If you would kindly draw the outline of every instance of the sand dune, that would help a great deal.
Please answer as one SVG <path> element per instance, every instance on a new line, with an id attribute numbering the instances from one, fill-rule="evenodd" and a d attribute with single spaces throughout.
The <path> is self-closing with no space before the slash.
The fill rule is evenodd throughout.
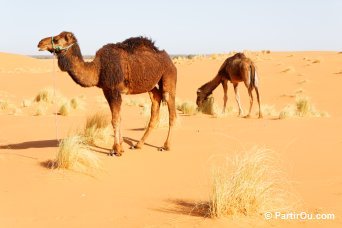
<path id="1" fill-rule="evenodd" d="M 142 150 L 132 151 L 128 147 L 142 136 L 147 117 L 142 112 L 139 102 L 148 99 L 148 94 L 124 96 L 122 115 L 125 154 L 120 158 L 107 156 L 111 141 L 92 148 L 101 161 L 102 169 L 93 176 L 67 170 L 50 170 L 43 163 L 54 158 L 57 152 L 57 138 L 65 138 L 74 130 L 84 126 L 86 118 L 96 110 L 109 114 L 109 109 L 103 99 L 102 91 L 96 88 L 82 88 L 74 83 L 65 72 L 52 73 L 52 60 L 39 60 L 23 56 L 0 53 L 0 102 L 7 102 L 0 111 L 0 227 L 214 227 L 258 226 L 263 227 L 342 227 L 342 169 L 340 164 L 342 145 L 342 114 L 340 86 L 342 82 L 341 71 L 342 55 L 336 52 L 259 52 L 247 51 L 246 55 L 256 62 L 260 83 L 261 102 L 270 112 L 262 119 L 257 119 L 255 103 L 251 119 L 240 118 L 235 114 L 217 117 L 202 114 L 184 115 L 178 111 L 179 124 L 174 133 L 172 152 L 158 152 L 157 147 L 161 146 L 166 134 L 165 128 L 157 128 L 150 136 Z M 266 221 L 261 217 L 246 217 L 219 219 L 211 219 L 196 209 L 198 204 L 209 200 L 211 188 L 211 170 L 225 159 L 246 150 L 254 146 L 264 146 L 278 153 L 285 168 L 286 173 L 302 203 L 301 210 L 312 213 L 334 213 L 336 217 L 333 221 L 286 221 L 274 220 Z M 194 57 L 175 60 L 178 71 L 177 97 L 181 100 L 195 101 L 197 88 L 214 77 L 220 66 L 228 54 Z M 71 111 L 67 116 L 59 116 L 55 119 L 55 104 L 36 103 L 34 98 L 40 90 L 47 87 L 56 89 L 67 99 L 81 96 L 85 103 L 83 108 Z M 308 97 L 317 110 L 328 113 L 329 117 L 292 116 L 284 119 L 277 119 L 277 114 L 288 105 L 294 105 L 298 96 Z M 246 113 L 249 104 L 246 87 L 241 83 L 239 87 L 243 107 Z M 221 85 L 214 93 L 215 104 L 221 109 L 223 103 L 223 94 Z M 232 87 L 229 83 L 227 107 L 237 108 Z M 34 114 L 40 104 L 45 108 L 45 113 L 38 116 Z M 24 100 L 32 101 L 30 105 L 22 105 Z M 17 113 L 8 111 L 15 106 Z"/>

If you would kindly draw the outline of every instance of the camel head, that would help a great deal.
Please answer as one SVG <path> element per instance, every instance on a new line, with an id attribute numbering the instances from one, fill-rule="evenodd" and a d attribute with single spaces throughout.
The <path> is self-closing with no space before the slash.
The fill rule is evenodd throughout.
<path id="1" fill-rule="evenodd" d="M 65 53 L 71 46 L 77 42 L 77 40 L 73 34 L 74 33 L 68 32 L 63 32 L 58 35 L 50 37 L 45 38 L 40 41 L 38 45 L 39 51 L 48 51 L 51 53 L 57 53 L 55 54 Z"/>
<path id="2" fill-rule="evenodd" d="M 198 107 L 201 107 L 203 103 L 203 101 L 207 100 L 208 98 L 212 93 L 210 93 L 208 94 L 203 91 L 203 89 L 199 88 L 197 91 L 197 96 L 196 103 Z"/>

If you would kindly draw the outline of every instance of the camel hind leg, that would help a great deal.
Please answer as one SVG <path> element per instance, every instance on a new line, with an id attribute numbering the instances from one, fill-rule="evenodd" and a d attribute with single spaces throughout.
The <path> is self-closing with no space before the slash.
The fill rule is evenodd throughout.
<path id="1" fill-rule="evenodd" d="M 157 122 L 159 117 L 160 105 L 162 98 L 162 94 L 160 90 L 155 87 L 155 88 L 150 91 L 149 94 L 152 103 L 151 108 L 151 115 L 149 123 L 147 128 L 142 138 L 141 139 L 135 146 L 131 147 L 131 149 L 139 149 L 143 146 L 145 141 L 155 126 Z"/>
<path id="2" fill-rule="evenodd" d="M 257 98 L 259 109 L 259 118 L 263 118 L 263 115 L 261 109 L 260 98 L 258 88 L 259 87 L 255 86 L 255 90 L 256 92 Z"/>
<path id="3" fill-rule="evenodd" d="M 176 113 L 175 100 L 177 76 L 177 72 L 175 67 L 173 67 L 171 72 L 170 73 L 163 76 L 162 80 L 163 100 L 167 103 L 168 107 L 169 115 L 169 127 L 167 137 L 163 147 L 159 149 L 162 150 L 170 150 L 170 143 L 172 135 L 173 129 L 176 119 Z"/>

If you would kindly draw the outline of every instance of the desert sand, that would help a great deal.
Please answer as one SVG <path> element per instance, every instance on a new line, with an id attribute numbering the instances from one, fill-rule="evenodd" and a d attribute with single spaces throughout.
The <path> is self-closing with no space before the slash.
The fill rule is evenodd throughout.
<path id="1" fill-rule="evenodd" d="M 53 60 L 40 60 L 24 56 L 0 53 L 0 100 L 7 102 L 0 111 L 0 227 L 241 227 L 250 226 L 342 227 L 342 168 L 340 164 L 342 159 L 342 101 L 342 54 L 337 52 L 246 52 L 247 56 L 255 61 L 260 79 L 261 104 L 270 106 L 279 113 L 287 104 L 294 104 L 297 95 L 307 96 L 318 110 L 326 113 L 325 117 L 294 117 L 279 119 L 274 115 L 265 114 L 263 119 L 257 119 L 257 106 L 255 101 L 252 118 L 247 119 L 232 115 L 217 118 L 203 114 L 188 116 L 178 112 L 180 123 L 174 131 L 171 151 L 159 152 L 157 147 L 162 145 L 167 132 L 166 128 L 158 128 L 153 131 L 142 150 L 129 150 L 130 142 L 141 139 L 147 118 L 141 115 L 141 107 L 122 104 L 122 131 L 127 140 L 124 144 L 125 152 L 122 157 L 108 157 L 110 145 L 94 149 L 102 163 L 102 169 L 92 175 L 66 170 L 55 170 L 47 168 L 44 162 L 55 157 L 58 148 L 56 138 L 63 139 L 73 130 L 83 125 L 87 116 L 96 110 L 110 113 L 99 88 L 81 88 L 65 73 L 59 71 L 55 61 L 55 74 L 53 70 Z M 331 221 L 286 221 L 274 220 L 266 221 L 262 218 L 213 219 L 196 212 L 194 208 L 200 201 L 208 201 L 211 189 L 211 169 L 221 161 L 254 146 L 267 147 L 280 155 L 288 176 L 303 204 L 303 211 L 319 213 L 335 213 L 335 219 Z M 197 88 L 214 77 L 227 55 L 213 55 L 209 56 L 175 60 L 178 71 L 177 98 L 195 102 Z M 54 116 L 55 108 L 52 104 L 40 115 L 36 115 L 37 105 L 33 104 L 23 107 L 23 100 L 32 101 L 38 91 L 47 87 L 55 88 L 68 99 L 81 96 L 85 103 L 83 108 L 72 112 L 67 116 Z M 246 87 L 241 83 L 239 87 L 243 108 L 246 113 L 249 103 Z M 221 108 L 224 99 L 221 86 L 214 91 L 215 103 Z M 229 84 L 227 105 L 236 108 L 233 87 Z M 147 94 L 124 96 L 124 100 L 148 98 Z"/>

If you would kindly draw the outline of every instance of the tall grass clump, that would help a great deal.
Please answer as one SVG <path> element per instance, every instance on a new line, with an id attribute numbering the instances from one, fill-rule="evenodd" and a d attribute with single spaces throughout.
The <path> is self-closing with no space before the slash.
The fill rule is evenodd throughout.
<path id="1" fill-rule="evenodd" d="M 58 113 L 60 115 L 65 116 L 69 115 L 71 111 L 70 104 L 67 102 L 65 103 L 64 104 L 60 106 Z"/>
<path id="2" fill-rule="evenodd" d="M 70 100 L 70 104 L 71 108 L 76 109 L 74 110 L 81 109 L 84 107 L 84 100 L 80 97 L 75 97 Z"/>
<path id="3" fill-rule="evenodd" d="M 4 110 L 8 109 L 10 105 L 8 101 L 9 100 L 0 100 L 0 110 Z"/>
<path id="4" fill-rule="evenodd" d="M 105 142 L 107 143 L 110 139 L 112 135 L 111 127 L 110 122 L 110 116 L 102 112 L 98 112 L 90 116 L 86 119 L 86 123 L 84 129 L 83 134 L 85 141 L 89 144 L 95 144 L 100 141 Z"/>
<path id="5" fill-rule="evenodd" d="M 238 155 L 231 160 L 227 160 L 226 164 L 220 167 L 213 168 L 213 180 L 212 193 L 209 205 L 210 213 L 212 217 L 247 216 L 256 216 L 264 214 L 266 212 L 288 212 L 294 210 L 298 202 L 296 195 L 294 194 L 290 183 L 286 178 L 284 173 L 281 169 L 279 160 L 272 151 L 262 148 L 253 148 L 249 151 Z"/>
<path id="6" fill-rule="evenodd" d="M 205 114 L 214 115 L 218 113 L 219 113 L 218 107 L 217 106 L 214 101 L 214 97 L 213 96 L 209 96 L 206 100 L 203 101 L 201 106 L 199 107 L 199 111 Z"/>
<path id="7" fill-rule="evenodd" d="M 310 98 L 304 97 L 298 97 L 296 100 L 296 109 L 299 116 L 301 116 L 301 117 L 310 115 L 313 111 L 314 113 L 314 109 L 309 99 Z"/>
<path id="8" fill-rule="evenodd" d="M 60 141 L 58 152 L 55 159 L 53 163 L 53 168 L 59 168 L 73 170 L 79 172 L 88 172 L 100 168 L 100 161 L 98 157 L 94 153 L 87 149 L 85 145 L 82 137 L 78 135 L 70 136 Z"/>
<path id="9" fill-rule="evenodd" d="M 197 114 L 198 110 L 197 109 L 197 105 L 193 102 L 189 101 L 186 101 L 182 102 L 183 103 L 177 105 L 177 109 L 183 113 L 183 114 L 188 115 L 193 115 Z"/>
<path id="10" fill-rule="evenodd" d="M 43 88 L 43 89 L 39 91 L 37 95 L 35 96 L 34 101 L 38 102 L 42 102 L 53 103 L 55 102 L 55 97 L 60 96 L 59 92 L 56 91 L 52 88 Z"/>
<path id="11" fill-rule="evenodd" d="M 327 117 L 331 116 L 326 112 L 322 112 L 318 111 L 317 110 L 308 97 L 302 96 L 296 97 L 295 104 L 287 105 L 279 114 L 279 119 L 284 119 L 290 117 Z"/>

